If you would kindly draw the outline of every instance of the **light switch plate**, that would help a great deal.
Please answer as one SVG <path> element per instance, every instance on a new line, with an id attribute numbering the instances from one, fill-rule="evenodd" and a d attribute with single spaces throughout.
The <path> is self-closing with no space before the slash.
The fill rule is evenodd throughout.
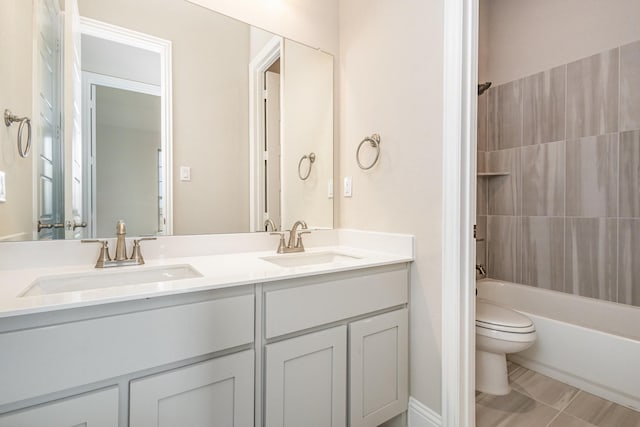
<path id="1" fill-rule="evenodd" d="M 352 177 L 349 176 L 344 178 L 344 191 L 343 193 L 344 197 L 352 197 Z"/>
<path id="2" fill-rule="evenodd" d="M 333 183 L 333 179 L 329 179 L 328 184 L 328 189 L 327 187 L 328 193 L 328 197 L 329 199 L 333 199 L 334 195 Z"/>
<path id="3" fill-rule="evenodd" d="M 181 168 L 180 166 L 180 180 L 186 182 L 191 181 L 191 168 L 186 166 L 182 166 Z"/>
<path id="4" fill-rule="evenodd" d="M 5 172 L 0 171 L 0 203 L 2 203 L 6 202 L 6 177 Z"/>

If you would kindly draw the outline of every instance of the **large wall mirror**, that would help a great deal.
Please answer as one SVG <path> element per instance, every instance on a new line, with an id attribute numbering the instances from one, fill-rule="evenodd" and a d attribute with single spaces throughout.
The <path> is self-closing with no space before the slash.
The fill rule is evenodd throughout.
<path id="1" fill-rule="evenodd" d="M 173 235 L 246 232 L 288 228 L 295 220 L 305 220 L 310 228 L 332 228 L 333 224 L 332 181 L 333 173 L 333 56 L 251 26 L 185 0 L 32 0 L 12 0 L 0 19 L 7 37 L 0 41 L 4 53 L 0 65 L 0 108 L 32 119 L 32 149 L 28 158 L 20 158 L 17 146 L 18 124 L 3 128 L 0 134 L 0 172 L 4 172 L 6 200 L 0 202 L 0 241 L 113 237 L 117 219 L 126 221 L 129 235 Z"/>

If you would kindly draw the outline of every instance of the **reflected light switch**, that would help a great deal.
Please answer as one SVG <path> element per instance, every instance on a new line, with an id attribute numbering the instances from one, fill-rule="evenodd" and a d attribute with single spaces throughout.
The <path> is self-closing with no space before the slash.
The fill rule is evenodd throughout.
<path id="1" fill-rule="evenodd" d="M 180 166 L 180 180 L 183 181 L 188 182 L 186 181 L 191 181 L 191 168 L 186 166 L 182 166 L 181 168 Z"/>
<path id="2" fill-rule="evenodd" d="M 6 202 L 6 185 L 5 172 L 0 171 L 0 203 L 5 202 Z"/>

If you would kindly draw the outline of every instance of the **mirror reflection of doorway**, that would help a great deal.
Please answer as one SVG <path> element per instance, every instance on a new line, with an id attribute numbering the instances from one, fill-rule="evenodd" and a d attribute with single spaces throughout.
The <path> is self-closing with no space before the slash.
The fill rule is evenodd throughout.
<path id="1" fill-rule="evenodd" d="M 97 236 L 113 235 L 118 220 L 122 219 L 126 222 L 128 233 L 132 235 L 152 235 L 161 234 L 164 230 L 164 223 L 161 209 L 162 201 L 162 168 L 160 152 L 161 148 L 161 134 L 160 97 L 152 94 L 92 84 L 92 115 L 91 126 L 93 162 L 93 170 L 91 184 L 92 200 L 91 219 Z"/>

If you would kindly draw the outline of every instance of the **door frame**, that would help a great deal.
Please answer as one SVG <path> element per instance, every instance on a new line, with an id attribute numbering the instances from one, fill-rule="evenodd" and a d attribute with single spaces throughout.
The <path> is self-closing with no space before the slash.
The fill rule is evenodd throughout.
<path id="1" fill-rule="evenodd" d="M 442 316 L 442 425 L 450 427 L 475 427 L 475 242 L 473 235 L 476 211 L 477 106 L 477 92 L 478 0 L 449 0 L 444 3 L 444 60 L 443 109 L 444 113 L 443 130 L 443 169 Z"/>
<path id="2" fill-rule="evenodd" d="M 163 150 L 163 155 L 165 178 L 163 200 L 165 204 L 165 215 L 166 223 L 163 235 L 173 235 L 173 148 L 172 73 L 172 41 L 164 39 L 85 17 L 80 17 L 80 32 L 84 34 L 103 39 L 150 51 L 160 55 L 160 85 L 159 89 L 161 101 L 161 146 Z M 87 98 L 83 86 L 83 99 Z M 83 114 L 88 111 L 83 105 Z"/>
<path id="3" fill-rule="evenodd" d="M 283 42 L 282 37 L 274 36 L 252 60 L 249 65 L 249 91 L 250 97 L 249 104 L 250 108 L 249 127 L 249 149 L 250 159 L 249 163 L 250 197 L 250 232 L 262 231 L 264 219 L 262 214 L 265 201 L 263 192 L 264 184 L 264 145 L 265 139 L 264 130 L 266 125 L 264 115 L 264 74 L 283 54 Z M 283 88 L 282 79 L 282 68 L 281 71 L 281 101 Z"/>

